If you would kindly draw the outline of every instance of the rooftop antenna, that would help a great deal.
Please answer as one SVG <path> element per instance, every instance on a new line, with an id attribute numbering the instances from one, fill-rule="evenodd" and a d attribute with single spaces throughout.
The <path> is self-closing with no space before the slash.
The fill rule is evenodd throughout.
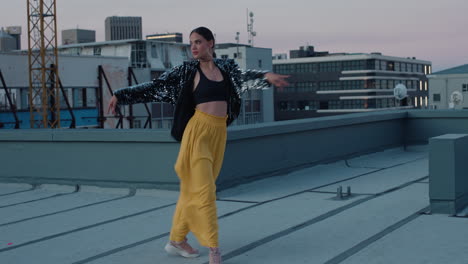
<path id="1" fill-rule="evenodd" d="M 239 45 L 240 37 L 239 39 L 240 32 L 236 32 L 236 36 L 235 38 L 237 45 L 237 57 L 239 57 Z"/>
<path id="2" fill-rule="evenodd" d="M 247 8 L 247 24 L 248 40 L 248 44 L 252 46 L 253 48 L 254 44 L 254 37 L 256 36 L 256 32 L 254 31 L 253 30 L 254 14 L 253 12 L 249 12 Z M 249 19 L 250 17 L 250 21 L 249 23 Z"/>

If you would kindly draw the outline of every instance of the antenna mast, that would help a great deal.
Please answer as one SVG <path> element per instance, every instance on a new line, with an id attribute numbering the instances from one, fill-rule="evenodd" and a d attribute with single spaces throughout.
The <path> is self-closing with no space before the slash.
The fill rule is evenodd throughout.
<path id="1" fill-rule="evenodd" d="M 256 32 L 254 30 L 253 32 L 254 14 L 253 12 L 249 12 L 247 8 L 247 24 L 248 40 L 248 44 L 252 46 L 253 48 L 254 44 L 254 37 L 256 36 Z M 250 22 L 249 20 L 250 17 Z"/>

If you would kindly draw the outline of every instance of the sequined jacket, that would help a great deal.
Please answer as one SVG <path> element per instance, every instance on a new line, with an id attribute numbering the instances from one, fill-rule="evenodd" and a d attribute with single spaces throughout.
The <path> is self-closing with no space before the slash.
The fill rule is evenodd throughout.
<path id="1" fill-rule="evenodd" d="M 195 105 L 193 97 L 193 84 L 199 61 L 195 60 L 183 62 L 183 64 L 173 68 L 152 81 L 129 87 L 118 90 L 114 93 L 118 100 L 119 105 L 153 102 L 165 102 L 175 105 L 174 120 L 172 127 L 171 134 L 177 141 L 181 141 L 183 133 L 188 122 L 195 112 Z M 242 71 L 232 59 L 214 59 L 214 63 L 218 66 L 223 76 L 228 82 L 230 94 L 228 102 L 228 114 L 227 125 L 230 125 L 239 115 L 241 103 L 241 94 L 248 89 L 265 89 L 270 86 L 265 77 L 266 71 L 252 70 Z"/>

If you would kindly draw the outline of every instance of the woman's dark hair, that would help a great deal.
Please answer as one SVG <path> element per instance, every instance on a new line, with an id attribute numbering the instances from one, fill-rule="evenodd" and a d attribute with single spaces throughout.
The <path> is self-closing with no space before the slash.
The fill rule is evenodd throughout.
<path id="1" fill-rule="evenodd" d="M 216 52 L 215 54 L 214 49 L 215 41 L 214 36 L 211 30 L 205 27 L 199 27 L 192 30 L 193 31 L 189 34 L 191 35 L 194 33 L 196 33 L 200 35 L 208 41 L 213 40 L 213 57 L 216 58 Z"/>

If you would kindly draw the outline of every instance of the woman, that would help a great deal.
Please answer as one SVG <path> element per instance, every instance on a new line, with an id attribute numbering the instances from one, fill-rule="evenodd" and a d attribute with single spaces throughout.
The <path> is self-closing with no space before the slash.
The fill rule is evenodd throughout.
<path id="1" fill-rule="evenodd" d="M 288 85 L 285 79 L 289 76 L 252 70 L 241 72 L 233 60 L 225 60 L 215 59 L 214 47 L 215 43 L 214 36 L 210 30 L 204 27 L 200 27 L 193 30 L 190 35 L 190 46 L 194 60 L 187 62 L 170 70 L 151 82 L 145 83 L 116 91 L 109 104 L 109 109 L 114 115 L 116 105 L 140 103 L 153 101 L 166 102 L 175 104 L 174 120 L 171 134 L 177 140 L 182 142 L 175 166 L 175 170 L 180 180 L 180 194 L 174 215 L 169 241 L 164 248 L 168 253 L 180 255 L 184 257 L 196 257 L 200 254 L 187 243 L 186 235 L 191 231 L 195 236 L 202 246 L 209 247 L 210 264 L 216 264 L 221 263 L 221 257 L 218 241 L 218 230 L 216 206 L 216 187 L 215 182 L 220 171 L 224 155 L 226 140 L 226 128 L 239 115 L 241 98 L 241 93 L 248 89 L 255 89 L 266 88 L 271 84 L 281 88 Z"/>

